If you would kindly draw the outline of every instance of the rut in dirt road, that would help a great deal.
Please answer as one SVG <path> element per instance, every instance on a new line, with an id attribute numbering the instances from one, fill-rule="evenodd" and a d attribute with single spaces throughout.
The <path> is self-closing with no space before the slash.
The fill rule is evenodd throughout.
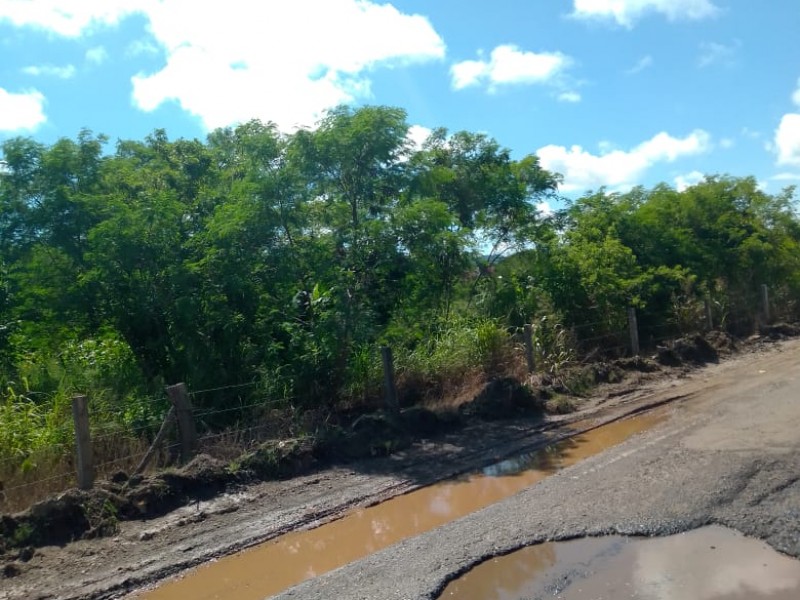
<path id="1" fill-rule="evenodd" d="M 665 417 L 662 411 L 615 422 L 562 441 L 539 451 L 500 462 L 474 474 L 420 489 L 366 509 L 359 510 L 331 523 L 309 531 L 292 533 L 237 555 L 227 557 L 138 597 L 147 600 L 167 600 L 185 598 L 204 599 L 259 600 L 408 538 L 430 530 L 508 497 L 558 471 L 596 454 L 662 421 Z"/>

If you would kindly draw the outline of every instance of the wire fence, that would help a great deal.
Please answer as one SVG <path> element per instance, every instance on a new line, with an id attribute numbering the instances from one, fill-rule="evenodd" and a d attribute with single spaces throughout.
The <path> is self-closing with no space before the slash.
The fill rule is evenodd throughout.
<path id="1" fill-rule="evenodd" d="M 148 421 L 133 425 L 97 423 L 89 419 L 86 426 L 91 445 L 91 478 L 105 478 L 121 471 L 128 476 L 145 463 L 145 474 L 178 463 L 185 454 L 185 431 L 180 420 L 188 418 L 195 436 L 192 450 L 229 460 L 267 440 L 296 436 L 300 427 L 290 399 L 269 399 L 259 379 L 195 390 L 187 390 L 188 416 L 179 414 L 175 423 L 164 422 L 171 404 L 166 394 L 146 399 L 147 406 L 155 416 Z M 532 326 L 532 347 L 528 350 L 517 335 L 512 336 L 513 350 L 521 361 L 525 352 L 530 351 L 535 359 L 535 370 L 547 369 L 548 361 L 560 346 L 569 351 L 569 360 L 579 362 L 653 352 L 679 338 L 715 329 L 739 335 L 750 335 L 767 323 L 796 315 L 797 303 L 786 299 L 769 303 L 766 289 L 760 293 L 727 298 L 717 303 L 699 300 L 687 303 L 668 317 L 643 311 L 631 321 L 623 309 L 612 311 L 597 307 L 586 309 L 581 320 L 573 324 L 544 320 Z M 14 456 L 0 457 L 0 513 L 22 508 L 54 492 L 73 486 L 80 480 L 81 444 L 71 441 L 42 444 L 34 451 Z M 159 444 L 152 444 L 161 425 L 166 434 Z M 75 429 L 65 432 L 69 437 L 77 435 Z M 636 323 L 635 337 L 630 328 Z"/>
<path id="2" fill-rule="evenodd" d="M 236 389 L 250 388 L 258 385 L 258 381 L 249 382 L 229 385 L 210 388 L 189 392 L 194 397 L 198 397 L 205 394 L 231 390 Z"/>

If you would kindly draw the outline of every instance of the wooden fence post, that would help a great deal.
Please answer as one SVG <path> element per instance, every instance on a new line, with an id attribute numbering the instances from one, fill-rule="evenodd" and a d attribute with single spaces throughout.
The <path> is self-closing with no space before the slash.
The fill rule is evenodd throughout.
<path id="1" fill-rule="evenodd" d="M 764 323 L 765 325 L 769 325 L 771 318 L 770 312 L 769 297 L 769 292 L 767 284 L 761 284 L 761 299 L 763 315 Z"/>
<path id="2" fill-rule="evenodd" d="M 387 346 L 381 346 L 381 352 L 384 375 L 385 399 L 388 410 L 395 415 L 399 415 L 399 404 L 395 380 L 393 357 L 391 348 Z"/>
<path id="3" fill-rule="evenodd" d="M 166 387 L 167 394 L 175 409 L 181 446 L 181 461 L 185 463 L 189 461 L 193 458 L 197 444 L 197 436 L 195 424 L 193 416 L 193 409 L 185 383 L 180 383 Z"/>
<path id="4" fill-rule="evenodd" d="M 77 395 L 72 398 L 72 409 L 74 424 L 76 448 L 76 456 L 77 478 L 79 488 L 83 490 L 92 489 L 94 479 L 93 456 L 91 441 L 87 397 L 83 395 Z"/>
<path id="5" fill-rule="evenodd" d="M 141 474 L 156 452 L 166 436 L 170 426 L 175 419 L 176 409 L 174 404 L 169 410 L 155 438 L 147 452 L 140 462 L 133 473 L 135 475 Z"/>
<path id="6" fill-rule="evenodd" d="M 528 373 L 533 373 L 535 370 L 535 366 L 533 342 L 533 326 L 530 324 L 525 324 L 523 330 L 526 361 L 527 363 Z"/>
<path id="7" fill-rule="evenodd" d="M 640 353 L 639 337 L 636 311 L 634 307 L 628 307 L 628 320 L 630 339 L 632 356 L 638 356 Z"/>
<path id="8" fill-rule="evenodd" d="M 705 316 L 706 326 L 707 331 L 713 331 L 713 318 L 712 305 L 710 300 L 707 297 L 704 301 Z"/>

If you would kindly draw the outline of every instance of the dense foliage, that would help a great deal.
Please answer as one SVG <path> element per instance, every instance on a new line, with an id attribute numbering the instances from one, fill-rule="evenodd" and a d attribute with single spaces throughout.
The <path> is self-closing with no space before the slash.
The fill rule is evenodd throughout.
<path id="1" fill-rule="evenodd" d="M 625 308 L 636 305 L 645 341 L 694 318 L 700 300 L 711 298 L 721 320 L 751 315 L 759 285 L 767 282 L 786 308 L 800 293 L 800 229 L 791 188 L 775 196 L 762 192 L 753 178 L 712 177 L 682 192 L 665 185 L 623 193 L 591 192 L 552 216 L 537 212 L 537 204 L 555 197 L 560 177 L 543 169 L 533 154 L 518 160 L 487 135 L 436 130 L 420 149 L 410 145 L 405 112 L 387 107 L 339 108 L 329 112 L 316 129 L 282 135 L 273 125 L 255 121 L 210 133 L 206 141 L 169 139 L 160 129 L 142 141 L 119 141 L 111 151 L 105 138 L 86 131 L 48 146 L 24 137 L 2 143 L 0 191 L 0 454 L 18 453 L 63 440 L 69 434 L 67 397 L 78 390 L 93 394 L 93 418 L 125 431 L 154 425 L 163 410 L 159 395 L 163 384 L 186 380 L 193 390 L 256 382 L 233 400 L 230 393 L 206 394 L 199 402 L 211 407 L 247 401 L 282 402 L 303 408 L 358 405 L 380 395 L 379 343 L 392 344 L 404 379 L 435 387 L 470 370 L 499 369 L 514 328 L 536 320 L 542 354 L 586 342 L 612 347 L 625 327 Z"/>

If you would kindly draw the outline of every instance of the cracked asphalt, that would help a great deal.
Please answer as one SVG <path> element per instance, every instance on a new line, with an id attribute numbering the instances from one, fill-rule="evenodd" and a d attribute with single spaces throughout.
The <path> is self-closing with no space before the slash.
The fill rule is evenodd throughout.
<path id="1" fill-rule="evenodd" d="M 689 390 L 689 398 L 670 405 L 666 422 L 613 448 L 566 469 L 501 502 L 290 589 L 277 597 L 283 599 L 435 599 L 449 581 L 491 556 L 501 555 L 538 542 L 608 534 L 664 536 L 711 524 L 724 525 L 766 542 L 778 551 L 797 558 L 800 552 L 800 340 L 791 340 L 764 354 L 742 358 L 712 368 L 690 382 L 674 384 L 674 391 Z"/>

